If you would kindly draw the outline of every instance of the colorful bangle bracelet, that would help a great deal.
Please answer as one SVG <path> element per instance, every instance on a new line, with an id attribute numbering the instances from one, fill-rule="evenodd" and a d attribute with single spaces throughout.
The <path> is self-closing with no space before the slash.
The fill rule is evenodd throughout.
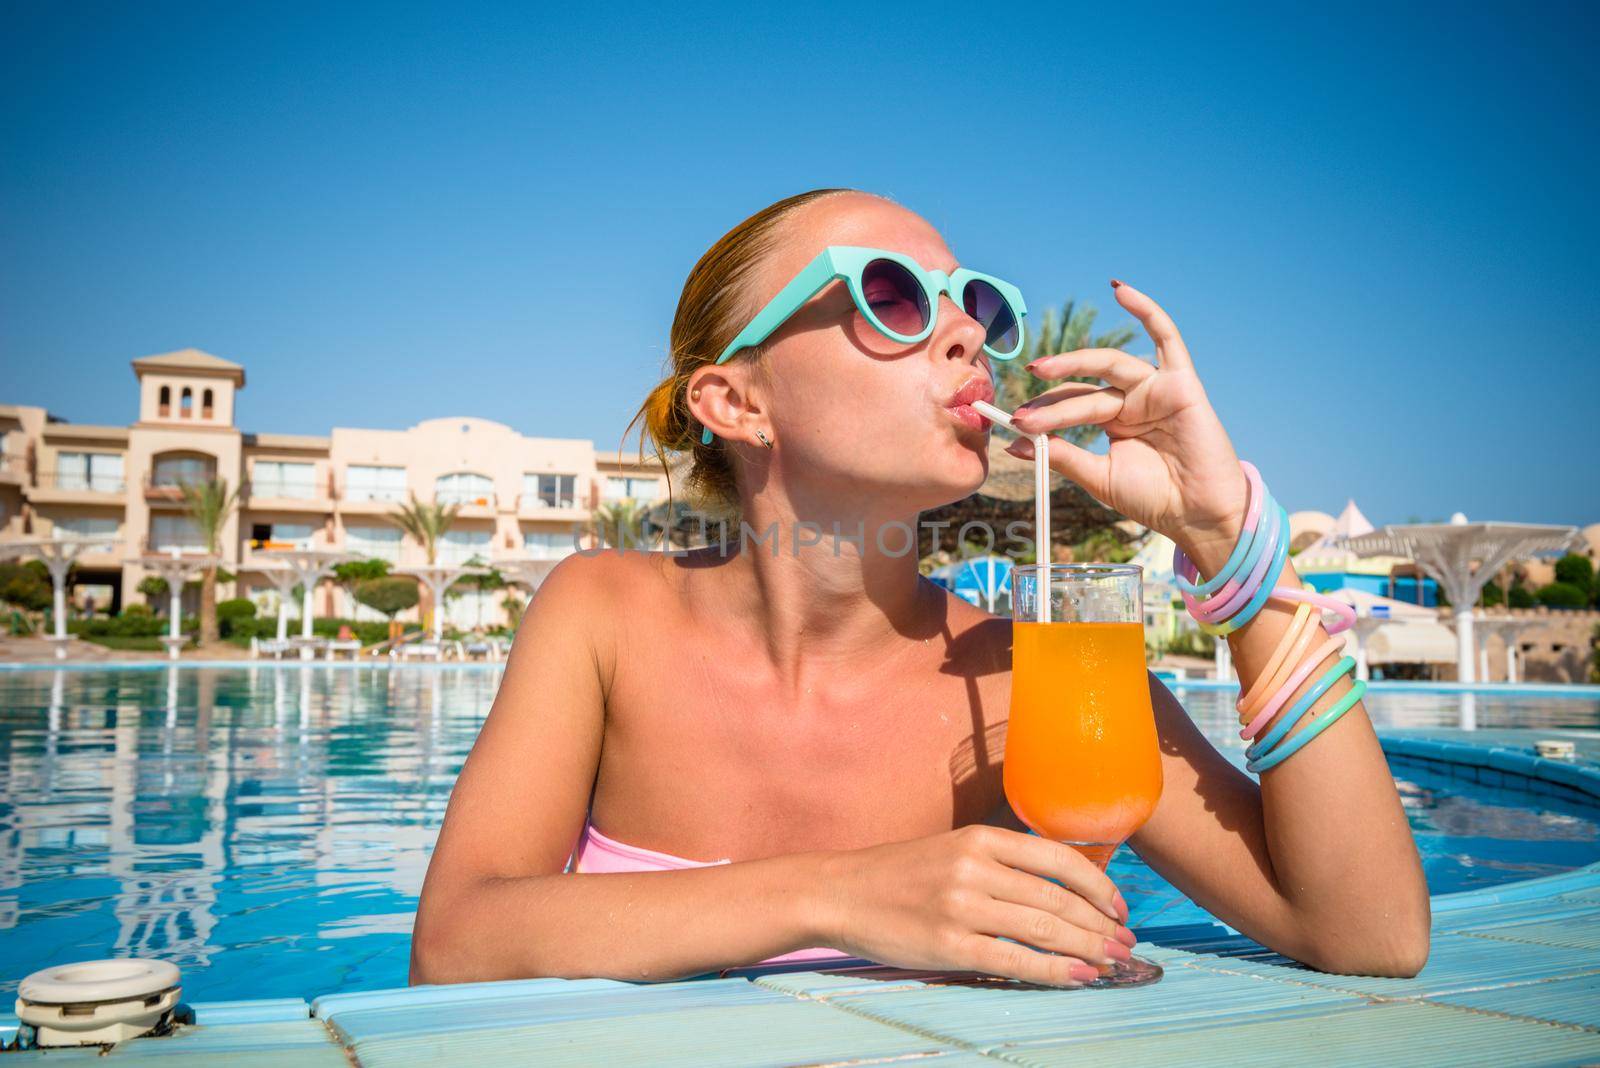
<path id="1" fill-rule="evenodd" d="M 1271 564 L 1272 556 L 1282 532 L 1279 528 L 1278 517 L 1279 509 L 1274 507 L 1269 521 L 1264 524 L 1264 532 L 1252 548 L 1251 554 L 1256 559 L 1248 559 L 1250 566 L 1244 578 L 1230 591 L 1231 582 L 1213 598 L 1194 611 L 1196 618 L 1206 622 L 1220 623 L 1234 616 L 1258 591 Z"/>
<path id="2" fill-rule="evenodd" d="M 1344 638 L 1331 637 L 1303 660 L 1251 722 L 1241 730 L 1240 737 L 1248 740 L 1255 737 L 1273 717 L 1275 713 L 1285 705 L 1292 694 L 1327 656 L 1340 650 L 1345 645 Z"/>
<path id="3" fill-rule="evenodd" d="M 1312 621 L 1312 605 L 1304 601 L 1297 609 L 1289 627 L 1281 638 L 1268 662 L 1252 686 L 1237 699 L 1236 706 L 1242 726 L 1250 720 L 1270 694 L 1277 690 L 1281 682 L 1299 661 L 1315 634 L 1315 625 Z"/>
<path id="4" fill-rule="evenodd" d="M 1175 585 L 1182 591 L 1201 598 L 1207 597 L 1219 590 L 1240 567 L 1252 541 L 1263 511 L 1263 502 L 1266 492 L 1257 468 L 1249 461 L 1241 461 L 1240 465 L 1246 476 L 1249 490 L 1248 504 L 1240 536 L 1225 564 L 1211 579 L 1197 584 L 1184 577 L 1176 563 L 1173 568 Z"/>
<path id="5" fill-rule="evenodd" d="M 1312 604 L 1324 610 L 1336 613 L 1340 618 L 1334 623 L 1326 624 L 1329 634 L 1337 634 L 1353 626 L 1356 616 L 1356 610 L 1354 606 L 1338 600 L 1313 589 L 1307 584 L 1303 589 L 1296 589 L 1284 586 L 1273 591 L 1273 598 L 1303 602 Z"/>
<path id="6" fill-rule="evenodd" d="M 1354 668 L 1355 662 L 1353 657 L 1346 655 L 1324 673 L 1317 681 L 1278 721 L 1265 736 L 1257 739 L 1246 751 L 1247 759 L 1255 760 L 1276 746 L 1293 728 L 1315 703 L 1342 675 Z"/>
<path id="7" fill-rule="evenodd" d="M 1252 538 L 1238 573 L 1211 596 L 1203 599 L 1187 594 L 1182 595 L 1189 610 L 1196 619 L 1205 622 L 1215 622 L 1232 614 L 1251 596 L 1270 560 L 1270 554 L 1279 533 L 1276 527 L 1278 509 L 1269 496 L 1266 505 L 1268 515 L 1259 525 Z M 1197 571 L 1196 565 L 1185 556 L 1185 571 Z"/>
<path id="8" fill-rule="evenodd" d="M 1201 624 L 1201 628 L 1217 636 L 1226 636 L 1247 624 L 1258 613 L 1273 591 L 1287 558 L 1289 539 L 1281 536 L 1277 541 L 1265 577 L 1250 600 L 1240 612 L 1222 624 Z M 1280 527 L 1287 533 L 1287 514 L 1280 504 L 1277 509 L 1280 520 Z"/>
<path id="9" fill-rule="evenodd" d="M 1300 732 L 1259 760 L 1247 762 L 1247 770 L 1258 774 L 1276 766 L 1302 748 L 1343 715 L 1363 697 L 1367 687 L 1366 680 L 1357 680 L 1350 690 L 1335 704 Z"/>

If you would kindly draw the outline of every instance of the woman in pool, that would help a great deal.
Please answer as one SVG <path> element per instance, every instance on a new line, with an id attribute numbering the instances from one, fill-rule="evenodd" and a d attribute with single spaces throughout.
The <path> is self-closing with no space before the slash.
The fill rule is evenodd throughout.
<path id="1" fill-rule="evenodd" d="M 968 405 L 991 394 L 986 327 L 942 294 L 926 338 L 903 344 L 869 325 L 842 281 L 828 284 L 759 344 L 718 359 L 754 316 L 829 245 L 894 250 L 930 271 L 956 272 L 958 260 L 928 221 L 886 199 L 850 190 L 821 190 L 780 201 L 740 224 L 702 257 L 686 281 L 671 334 L 673 369 L 641 409 L 649 437 L 663 451 L 693 450 L 693 484 L 735 505 L 752 530 L 780 535 L 730 552 L 574 554 L 552 571 L 524 617 L 495 703 L 458 778 L 423 888 L 413 940 L 412 982 L 437 983 L 539 976 L 671 979 L 777 958 L 819 959 L 832 952 L 913 968 L 965 969 L 1060 986 L 1095 978 L 1095 966 L 1128 956 L 1127 908 L 1113 882 L 1071 848 L 1025 833 L 1003 797 L 1001 758 L 1010 686 L 1010 626 L 924 580 L 902 538 L 873 532 L 915 525 L 918 513 L 967 496 L 985 480 L 987 426 Z M 1324 971 L 1415 975 L 1429 952 L 1429 902 L 1418 856 L 1384 758 L 1361 704 L 1257 784 L 1214 750 L 1159 679 L 1150 677 L 1166 785 L 1154 815 L 1129 841 L 1143 859 L 1201 906 L 1266 946 Z M 1099 423 L 1112 441 L 1109 459 L 1062 444 L 1051 449 L 1052 466 L 1112 508 L 1171 537 L 1208 576 L 1224 564 L 1241 531 L 1248 483 L 1172 321 L 1148 296 L 1114 281 L 1116 299 L 1155 340 L 1158 365 L 1109 349 L 1059 353 L 1031 364 L 1041 379 L 1096 375 L 1108 384 L 1063 383 L 1017 413 L 1029 434 Z M 1276 600 L 1228 639 L 1246 685 L 1261 674 L 1293 611 Z M 888 322 L 905 294 L 885 278 L 863 297 Z M 793 536 L 801 529 L 867 533 L 858 541 Z M 1278 585 L 1299 583 L 1288 563 Z M 1318 708 L 1351 685 L 1342 678 Z"/>

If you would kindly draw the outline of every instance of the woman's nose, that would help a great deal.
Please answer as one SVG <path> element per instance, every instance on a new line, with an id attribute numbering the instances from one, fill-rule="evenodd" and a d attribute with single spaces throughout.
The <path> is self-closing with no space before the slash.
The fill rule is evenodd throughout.
<path id="1" fill-rule="evenodd" d="M 982 354 L 982 346 L 986 336 L 983 326 L 947 295 L 942 294 L 934 350 L 945 358 L 975 363 Z"/>

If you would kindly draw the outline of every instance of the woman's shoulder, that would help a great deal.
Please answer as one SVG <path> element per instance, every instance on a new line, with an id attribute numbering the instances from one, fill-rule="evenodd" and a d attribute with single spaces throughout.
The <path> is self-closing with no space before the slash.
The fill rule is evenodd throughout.
<path id="1" fill-rule="evenodd" d="M 943 627 L 947 634 L 947 660 L 953 665 L 960 665 L 973 672 L 985 675 L 1009 672 L 1012 637 L 1012 625 L 1009 617 L 992 614 L 928 580 L 924 580 L 941 595 L 941 609 L 944 614 Z"/>

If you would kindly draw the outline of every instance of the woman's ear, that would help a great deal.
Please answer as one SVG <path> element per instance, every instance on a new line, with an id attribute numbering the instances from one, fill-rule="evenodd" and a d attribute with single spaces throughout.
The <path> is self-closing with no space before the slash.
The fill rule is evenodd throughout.
<path id="1" fill-rule="evenodd" d="M 687 403 L 690 411 L 701 424 L 721 439 L 758 444 L 755 431 L 762 423 L 763 409 L 753 390 L 749 365 L 711 365 L 696 372 L 687 385 Z"/>

